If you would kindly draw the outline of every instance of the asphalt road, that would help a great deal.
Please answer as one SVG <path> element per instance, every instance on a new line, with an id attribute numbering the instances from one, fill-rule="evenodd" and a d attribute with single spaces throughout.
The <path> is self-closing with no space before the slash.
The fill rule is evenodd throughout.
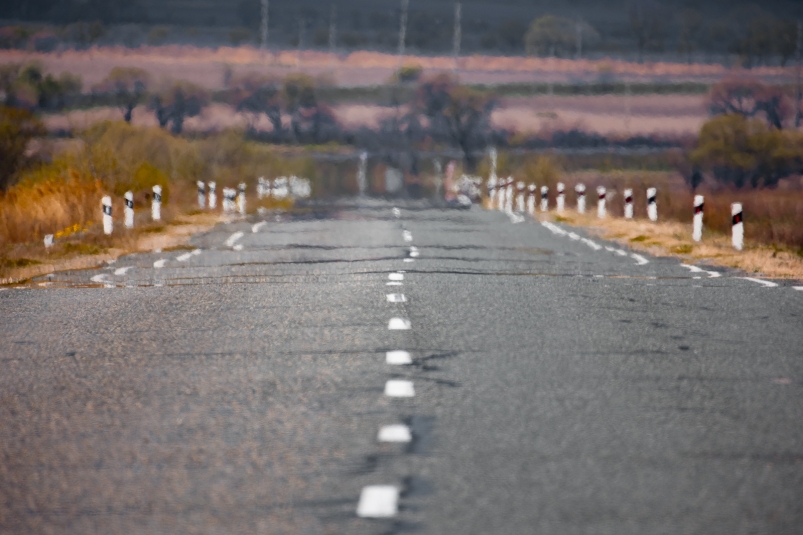
<path id="1" fill-rule="evenodd" d="M 270 215 L 229 222 L 193 239 L 193 250 L 131 255 L 103 269 L 60 273 L 0 293 L 0 533 L 141 534 L 796 534 L 803 533 L 803 293 L 787 280 L 774 286 L 727 271 L 684 267 L 678 260 L 637 255 L 572 229 L 484 210 L 439 210 L 425 204 L 365 200 L 323 205 L 304 215 Z M 408 351 L 411 364 L 388 364 L 388 351 Z M 381 442 L 377 434 L 384 430 L 401 442 Z"/>

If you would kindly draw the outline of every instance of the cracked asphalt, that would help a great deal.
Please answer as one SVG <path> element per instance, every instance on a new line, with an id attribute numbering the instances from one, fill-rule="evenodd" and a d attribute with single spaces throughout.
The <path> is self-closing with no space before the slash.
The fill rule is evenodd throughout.
<path id="1" fill-rule="evenodd" d="M 771 287 L 727 270 L 692 271 L 673 258 L 633 257 L 631 252 L 560 225 L 550 228 L 528 217 L 520 224 L 498 211 L 441 209 L 422 201 L 345 200 L 316 204 L 304 214 L 272 214 L 224 223 L 192 239 L 192 250 L 130 255 L 103 269 L 55 273 L 0 293 L 0 532 L 56 534 L 517 534 L 800 534 L 803 530 L 803 295 L 790 280 Z M 387 518 L 361 518 L 355 513 L 362 488 L 390 484 L 398 489 L 397 513 Z M 401 423 L 411 430 L 411 442 L 378 442 L 379 428 Z M 414 397 L 388 397 L 384 392 L 386 381 L 412 381 Z M 387 351 L 408 350 L 413 363 L 397 367 L 386 362 Z M 388 330 L 393 317 L 410 320 L 410 330 Z M 404 279 L 389 286 L 389 274 L 400 272 Z M 388 302 L 389 293 L 405 295 L 405 301 Z"/>

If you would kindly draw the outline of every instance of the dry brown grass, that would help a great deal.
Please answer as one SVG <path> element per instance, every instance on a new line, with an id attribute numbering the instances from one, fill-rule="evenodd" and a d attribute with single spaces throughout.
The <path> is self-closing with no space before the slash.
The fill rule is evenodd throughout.
<path id="1" fill-rule="evenodd" d="M 644 219 L 626 220 L 618 217 L 596 218 L 595 205 L 593 213 L 579 214 L 573 210 L 567 210 L 559 220 L 569 224 L 586 227 L 602 238 L 612 240 L 638 251 L 642 251 L 657 256 L 678 256 L 688 261 L 739 269 L 748 273 L 770 277 L 803 279 L 803 257 L 790 250 L 780 250 L 776 247 L 748 242 L 743 251 L 733 250 L 729 236 L 708 228 L 704 229 L 702 242 L 696 243 L 691 238 L 692 230 L 691 223 L 668 221 L 654 223 Z M 556 219 L 555 215 L 551 214 L 550 219 Z"/>

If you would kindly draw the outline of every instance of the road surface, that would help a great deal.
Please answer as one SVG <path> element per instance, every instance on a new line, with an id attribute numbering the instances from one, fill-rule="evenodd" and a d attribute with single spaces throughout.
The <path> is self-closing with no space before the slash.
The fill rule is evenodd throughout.
<path id="1" fill-rule="evenodd" d="M 226 223 L 192 239 L 192 249 L 126 256 L 103 269 L 58 273 L 0 293 L 0 427 L 0 533 L 205 534 L 803 534 L 803 294 L 792 281 L 768 282 L 731 271 L 684 267 L 678 259 L 639 255 L 560 224 L 549 225 L 495 211 L 438 209 L 426 203 L 366 200 L 331 203 L 301 214 L 270 214 Z"/>

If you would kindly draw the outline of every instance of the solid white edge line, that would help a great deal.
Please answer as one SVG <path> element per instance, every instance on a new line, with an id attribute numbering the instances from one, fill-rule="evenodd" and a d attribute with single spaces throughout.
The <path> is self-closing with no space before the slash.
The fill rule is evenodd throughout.
<path id="1" fill-rule="evenodd" d="M 409 427 L 403 424 L 393 424 L 389 425 L 383 426 L 379 430 L 377 438 L 379 442 L 407 443 L 411 441 L 412 435 Z"/>
<path id="2" fill-rule="evenodd" d="M 396 516 L 398 509 L 398 501 L 399 491 L 397 487 L 390 485 L 371 485 L 362 488 L 357 508 L 357 516 L 364 518 L 387 518 Z"/>
<path id="3" fill-rule="evenodd" d="M 391 351 L 386 351 L 386 363 L 390 365 L 408 365 L 412 363 L 412 360 L 409 352 L 402 350 L 395 350 Z"/>
<path id="4" fill-rule="evenodd" d="M 387 381 L 384 390 L 384 394 L 389 397 L 414 397 L 415 393 L 414 386 L 412 381 L 404 380 L 392 379 Z"/>
<path id="5" fill-rule="evenodd" d="M 739 277 L 741 278 L 749 281 L 758 283 L 763 285 L 766 287 L 776 287 L 779 285 L 776 283 L 771 281 L 760 279 L 748 277 Z"/>

